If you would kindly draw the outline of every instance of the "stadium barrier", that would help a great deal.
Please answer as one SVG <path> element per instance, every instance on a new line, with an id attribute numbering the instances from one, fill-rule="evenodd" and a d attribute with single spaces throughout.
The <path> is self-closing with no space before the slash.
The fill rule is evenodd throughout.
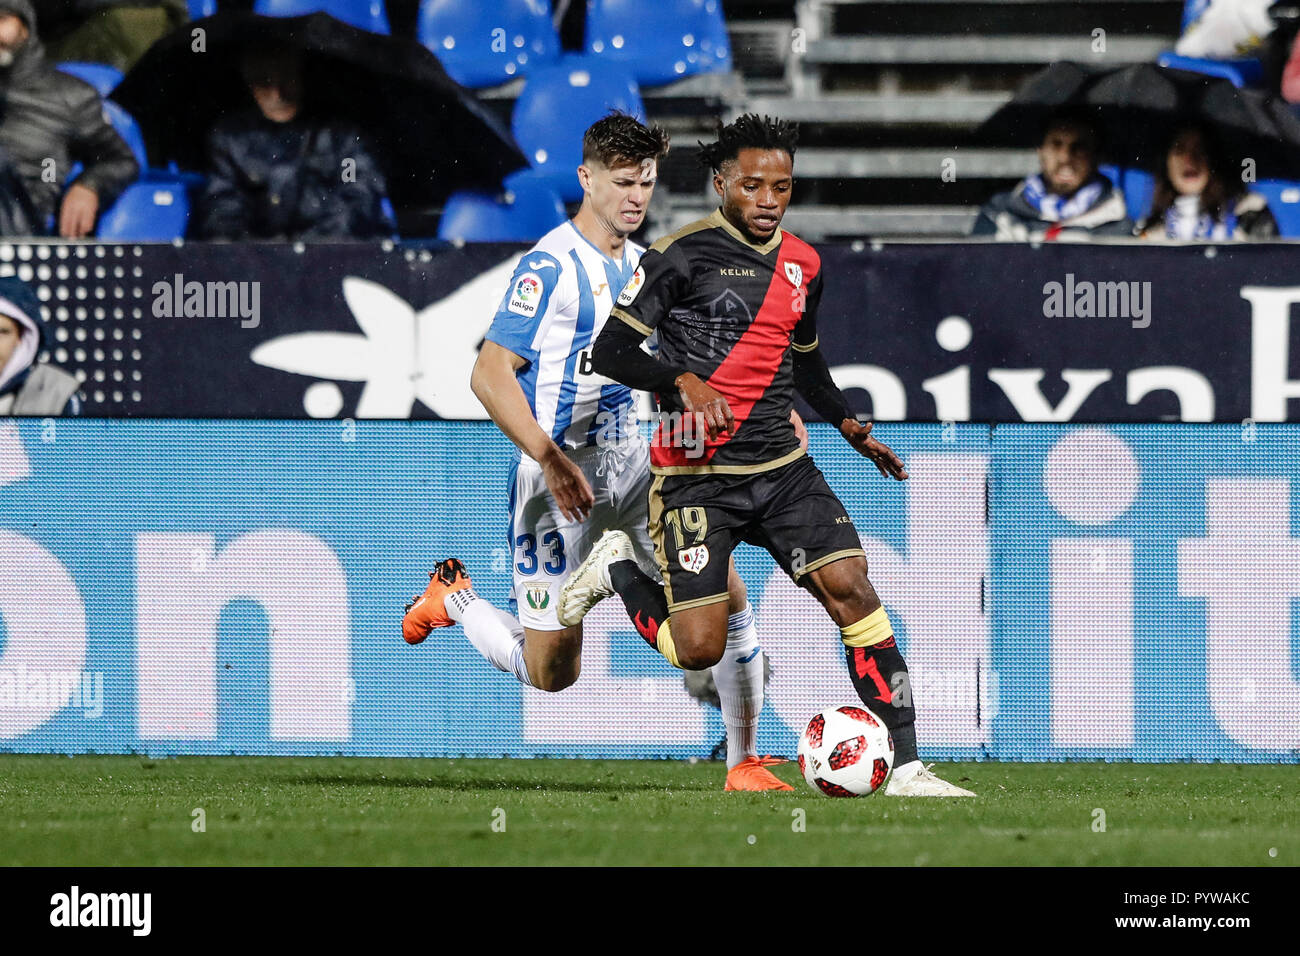
<path id="1" fill-rule="evenodd" d="M 559 695 L 526 690 L 482 661 L 456 627 L 412 648 L 400 638 L 401 607 L 437 557 L 461 556 L 484 597 L 504 604 L 514 555 L 505 536 L 505 483 L 512 450 L 491 424 L 466 422 L 29 420 L 0 424 L 0 751 L 202 754 L 702 756 L 722 734 L 718 714 L 685 695 L 681 676 L 645 647 L 612 600 L 589 616 L 581 680 Z M 1300 593 L 1300 544 L 1292 533 L 1300 467 L 1300 428 L 1288 425 L 987 425 L 883 424 L 878 431 L 909 463 L 908 483 L 885 482 L 826 426 L 812 426 L 812 453 L 852 515 L 911 669 L 923 753 L 931 758 L 1279 761 L 1300 760 L 1297 604 Z M 774 669 L 758 740 L 764 752 L 791 754 L 804 719 L 827 704 L 854 700 L 836 630 L 809 596 L 790 583 L 764 552 L 742 545 L 737 556 Z"/>
<path id="2" fill-rule="evenodd" d="M 858 411 L 881 420 L 1100 422 L 1294 420 L 1299 413 L 1300 371 L 1290 360 L 1292 306 L 1300 300 L 1293 245 L 906 243 L 821 245 L 825 290 L 818 317 L 823 352 Z M 485 412 L 469 390 L 469 370 L 520 253 L 518 246 L 482 245 L 419 251 L 384 244 L 126 245 L 0 244 L 0 267 L 34 283 L 51 316 L 53 361 L 85 374 L 88 415 L 167 418 L 406 418 L 481 419 Z"/>

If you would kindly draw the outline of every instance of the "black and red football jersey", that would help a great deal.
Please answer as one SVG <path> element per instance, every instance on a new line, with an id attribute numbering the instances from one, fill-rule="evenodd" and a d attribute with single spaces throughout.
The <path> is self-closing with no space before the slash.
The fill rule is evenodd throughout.
<path id="1" fill-rule="evenodd" d="M 707 442 L 695 432 L 676 391 L 657 396 L 662 417 L 651 448 L 651 469 L 659 474 L 752 473 L 783 465 L 802 454 L 790 417 L 793 406 L 792 347 L 805 351 L 817 347 L 815 315 L 822 288 L 820 256 L 809 244 L 779 229 L 765 245 L 754 245 L 718 211 L 653 244 L 641 258 L 638 269 L 618 298 L 610 315 L 648 336 L 658 332 L 659 358 L 666 364 L 695 373 L 726 398 L 737 421 L 734 430 Z"/>

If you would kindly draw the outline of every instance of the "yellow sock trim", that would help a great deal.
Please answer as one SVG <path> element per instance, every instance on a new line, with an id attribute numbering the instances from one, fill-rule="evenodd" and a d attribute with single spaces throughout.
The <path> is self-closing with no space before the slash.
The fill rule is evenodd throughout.
<path id="1" fill-rule="evenodd" d="M 861 620 L 845 628 L 841 628 L 842 640 L 845 645 L 851 647 L 865 647 L 877 644 L 892 636 L 893 632 L 891 623 L 883 606 Z"/>
<path id="2" fill-rule="evenodd" d="M 681 668 L 676 651 L 671 632 L 670 621 L 665 621 L 659 628 L 656 638 L 656 646 L 659 651 L 674 667 Z"/>

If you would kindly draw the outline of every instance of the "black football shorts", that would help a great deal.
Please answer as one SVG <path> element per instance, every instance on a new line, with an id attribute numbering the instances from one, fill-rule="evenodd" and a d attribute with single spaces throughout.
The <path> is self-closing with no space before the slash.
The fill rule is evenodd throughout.
<path id="1" fill-rule="evenodd" d="M 764 548 L 797 583 L 806 574 L 843 557 L 864 555 L 858 535 L 844 507 L 810 457 L 803 455 L 787 465 L 753 474 L 656 475 L 649 491 L 649 531 L 663 579 L 670 612 L 720 602 L 727 599 L 728 558 L 740 540 Z"/>

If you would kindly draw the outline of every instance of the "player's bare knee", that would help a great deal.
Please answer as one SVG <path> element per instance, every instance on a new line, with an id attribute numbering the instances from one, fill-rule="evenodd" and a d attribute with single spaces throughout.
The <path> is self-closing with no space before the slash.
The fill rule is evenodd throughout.
<path id="1" fill-rule="evenodd" d="M 677 663 L 682 668 L 688 670 L 703 670 L 711 667 L 719 661 L 725 651 L 725 638 L 721 641 L 713 640 L 708 634 L 693 634 L 688 632 L 684 634 L 674 634 Z"/>
<path id="2" fill-rule="evenodd" d="M 694 647 L 684 648 L 679 645 L 677 651 L 678 662 L 681 668 L 688 670 L 705 670 L 719 662 L 723 652 L 706 647 Z"/>

